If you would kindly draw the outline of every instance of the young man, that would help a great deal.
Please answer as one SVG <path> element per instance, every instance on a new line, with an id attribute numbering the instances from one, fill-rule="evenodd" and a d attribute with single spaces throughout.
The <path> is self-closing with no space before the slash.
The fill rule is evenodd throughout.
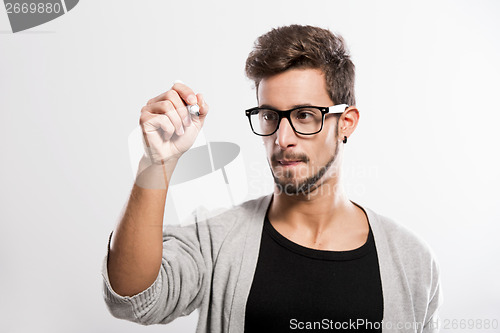
<path id="1" fill-rule="evenodd" d="M 178 82 L 167 92 L 150 100 L 142 110 L 140 122 L 144 133 L 146 151 L 124 215 L 111 238 L 109 252 L 103 267 L 105 301 L 114 316 L 143 324 L 166 323 L 200 308 L 197 332 L 286 332 L 304 329 L 376 332 L 435 332 L 440 296 L 438 268 L 430 250 L 410 232 L 388 219 L 349 200 L 342 186 L 341 168 L 344 145 L 357 126 L 359 113 L 355 106 L 354 87 L 354 68 L 341 38 L 324 29 L 308 26 L 293 25 L 275 29 L 260 37 L 246 62 L 246 73 L 256 84 L 258 107 L 246 110 L 252 131 L 262 137 L 275 185 L 274 193 L 242 204 L 215 217 L 196 216 L 194 222 L 186 226 L 168 226 L 163 230 L 163 213 L 169 180 L 180 156 L 191 147 L 209 111 L 204 97 Z M 186 106 L 199 105 L 199 116 L 190 116 Z"/>

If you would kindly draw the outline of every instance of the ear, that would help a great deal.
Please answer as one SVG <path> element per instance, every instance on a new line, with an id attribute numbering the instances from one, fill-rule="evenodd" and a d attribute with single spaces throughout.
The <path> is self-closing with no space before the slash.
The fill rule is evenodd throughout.
<path id="1" fill-rule="evenodd" d="M 349 106 L 344 112 L 341 116 L 338 122 L 338 135 L 339 141 L 342 141 L 345 136 L 349 138 L 356 128 L 359 120 L 359 113 L 358 109 L 354 106 Z"/>

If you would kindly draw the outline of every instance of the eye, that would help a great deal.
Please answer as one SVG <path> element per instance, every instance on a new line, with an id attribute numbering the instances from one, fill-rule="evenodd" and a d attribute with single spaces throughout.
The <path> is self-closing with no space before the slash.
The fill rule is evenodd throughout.
<path id="1" fill-rule="evenodd" d="M 261 111 L 261 115 L 264 120 L 269 121 L 273 121 L 278 119 L 278 116 L 276 112 L 268 110 L 264 110 L 266 111 Z"/>
<path id="2" fill-rule="evenodd" d="M 296 118 L 299 119 L 308 119 L 308 118 L 313 116 L 310 112 L 304 111 L 299 111 Z"/>
<path id="3" fill-rule="evenodd" d="M 315 110 L 305 109 L 299 109 L 301 110 L 297 110 L 295 116 L 296 119 L 302 121 L 309 121 L 315 119 L 317 115 L 316 114 Z"/>

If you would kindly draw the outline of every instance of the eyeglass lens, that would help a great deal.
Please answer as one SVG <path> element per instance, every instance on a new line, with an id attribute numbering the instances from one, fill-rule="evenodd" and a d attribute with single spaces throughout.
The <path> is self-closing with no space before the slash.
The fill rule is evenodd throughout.
<path id="1" fill-rule="evenodd" d="M 317 132 L 321 129 L 323 120 L 323 115 L 320 110 L 313 108 L 299 108 L 301 109 L 296 109 L 291 112 L 290 117 L 292 123 L 292 127 L 298 132 L 305 134 L 311 134 Z M 279 126 L 280 116 L 277 111 L 266 109 L 257 109 L 251 113 L 250 118 L 253 130 L 258 134 L 263 135 L 268 135 L 274 132 L 277 128 Z"/>

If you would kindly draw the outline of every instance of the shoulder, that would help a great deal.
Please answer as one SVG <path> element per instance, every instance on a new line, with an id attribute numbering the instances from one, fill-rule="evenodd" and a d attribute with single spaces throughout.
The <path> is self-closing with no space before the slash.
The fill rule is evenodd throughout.
<path id="1" fill-rule="evenodd" d="M 264 216 L 270 199 L 269 194 L 255 199 L 249 200 L 235 206 L 228 208 L 209 210 L 203 207 L 199 207 L 186 219 L 179 225 L 169 225 L 164 228 L 164 233 L 190 233 L 200 240 L 205 239 L 205 240 L 214 241 L 214 239 L 224 239 L 229 233 L 233 231 L 241 234 L 246 227 L 253 222 L 258 221 L 260 216 Z"/>
<path id="2" fill-rule="evenodd" d="M 387 289 L 394 295 L 394 290 L 401 295 L 409 293 L 416 313 L 423 322 L 428 323 L 437 316 L 437 310 L 442 302 L 442 293 L 440 285 L 440 267 L 435 255 L 428 243 L 415 233 L 403 225 L 385 216 L 376 213 L 368 209 L 364 208 L 370 220 L 378 256 L 382 278 L 389 283 Z"/>
<path id="3" fill-rule="evenodd" d="M 420 268 L 430 268 L 437 271 L 438 267 L 438 263 L 435 254 L 427 242 L 420 236 L 401 223 L 383 215 L 376 213 L 370 209 L 364 208 L 369 217 L 376 242 L 378 241 L 383 254 L 389 255 L 385 253 L 384 248 L 390 251 L 390 255 L 394 256 L 405 266 L 413 266 L 415 269 Z"/>
<path id="4" fill-rule="evenodd" d="M 248 232 L 247 230 L 252 221 L 257 221 L 259 214 L 264 214 L 267 207 L 268 196 L 264 196 L 256 199 L 246 201 L 229 209 L 209 210 L 202 207 L 197 208 L 192 214 L 189 219 L 184 220 L 181 224 L 173 225 L 166 225 L 163 230 L 163 238 L 164 244 L 167 243 L 180 248 L 201 250 L 205 255 L 211 254 L 212 258 L 216 257 L 222 245 L 229 239 L 234 244 L 241 245 L 244 241 Z"/>

